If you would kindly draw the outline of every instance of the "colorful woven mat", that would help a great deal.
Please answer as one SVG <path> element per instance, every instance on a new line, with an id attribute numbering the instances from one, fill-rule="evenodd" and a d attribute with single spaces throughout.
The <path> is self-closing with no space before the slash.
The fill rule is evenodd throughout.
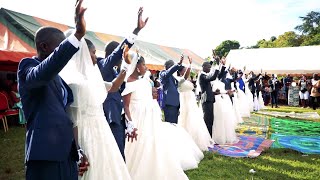
<path id="1" fill-rule="evenodd" d="M 295 150 L 305 154 L 320 154 L 320 136 L 292 136 L 277 134 L 272 134 L 271 137 L 275 142 L 273 143 L 272 148 L 287 148 Z"/>
<path id="2" fill-rule="evenodd" d="M 234 144 L 224 145 L 216 145 L 212 148 L 209 148 L 209 151 L 218 153 L 225 156 L 234 157 L 249 157 L 253 158 L 258 156 L 262 153 L 261 152 L 268 148 L 272 145 L 273 141 L 264 138 L 251 136 L 240 136 L 239 138 L 239 142 Z"/>

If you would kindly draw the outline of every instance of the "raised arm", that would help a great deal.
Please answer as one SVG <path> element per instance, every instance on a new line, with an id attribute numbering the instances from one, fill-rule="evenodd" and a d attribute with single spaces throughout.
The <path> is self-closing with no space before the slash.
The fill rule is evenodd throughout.
<path id="1" fill-rule="evenodd" d="M 189 78 L 191 70 L 192 59 L 189 55 L 188 57 L 189 63 L 189 67 L 187 69 L 184 75 L 184 79 L 187 80 Z"/>
<path id="2" fill-rule="evenodd" d="M 160 74 L 160 78 L 161 80 L 165 80 L 172 76 L 173 74 L 174 73 L 183 67 L 181 66 L 183 65 L 181 65 L 183 61 L 184 57 L 183 53 L 180 58 L 180 61 L 176 64 L 170 67 L 169 69 L 161 71 Z"/>
<path id="3" fill-rule="evenodd" d="M 25 81 L 25 87 L 29 89 L 36 88 L 44 85 L 56 77 L 58 74 L 78 50 L 81 38 L 85 35 L 86 31 L 86 24 L 84 18 L 84 14 L 87 8 L 83 8 L 82 5 L 83 0 L 78 0 L 75 9 L 75 19 L 76 29 L 75 33 L 60 43 L 60 44 L 50 55 L 46 57 L 45 55 L 41 56 L 42 62 L 37 62 L 33 59 L 23 59 L 20 63 L 18 69 L 18 74 L 19 78 L 23 78 Z M 49 46 L 49 45 L 43 42 L 38 43 L 44 46 L 44 45 Z"/>
<path id="4" fill-rule="evenodd" d="M 144 8 L 140 7 L 138 13 L 137 27 L 134 29 L 132 34 L 121 43 L 119 45 L 109 56 L 105 58 L 100 60 L 99 62 L 103 69 L 104 68 L 110 68 L 110 70 L 115 66 L 119 64 L 120 64 L 123 52 L 123 49 L 124 45 L 128 45 L 129 49 L 132 47 L 137 37 L 139 32 L 144 28 L 148 21 L 148 17 L 144 20 L 142 19 L 143 9 Z"/>

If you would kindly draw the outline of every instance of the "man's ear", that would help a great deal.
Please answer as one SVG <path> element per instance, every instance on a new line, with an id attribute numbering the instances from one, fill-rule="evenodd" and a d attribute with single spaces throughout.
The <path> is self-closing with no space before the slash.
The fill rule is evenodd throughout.
<path id="1" fill-rule="evenodd" d="M 45 42 L 41 42 L 43 43 L 40 43 L 40 48 L 42 52 L 47 52 L 48 50 L 48 46 Z"/>

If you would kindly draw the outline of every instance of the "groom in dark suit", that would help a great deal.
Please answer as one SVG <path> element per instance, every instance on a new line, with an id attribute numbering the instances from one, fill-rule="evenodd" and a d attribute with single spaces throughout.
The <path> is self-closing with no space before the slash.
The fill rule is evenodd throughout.
<path id="1" fill-rule="evenodd" d="M 97 63 L 101 73 L 104 81 L 111 82 L 117 77 L 119 72 L 113 68 L 117 66 L 119 71 L 122 61 L 123 47 L 126 43 L 130 49 L 133 45 L 137 35 L 145 26 L 148 20 L 148 17 L 144 22 L 142 19 L 143 8 L 140 8 L 138 14 L 138 21 L 137 26 L 134 30 L 132 35 L 120 43 L 113 41 L 108 44 L 105 49 L 105 58 L 100 58 Z M 107 120 L 111 129 L 120 151 L 124 160 L 126 159 L 124 154 L 126 134 L 125 132 L 127 127 L 125 120 L 123 120 L 122 114 L 123 104 L 122 100 L 121 93 L 125 86 L 122 86 L 118 91 L 114 92 L 110 92 L 107 97 L 103 104 L 104 112 Z M 131 127 L 134 125 L 129 125 Z"/>
<path id="2" fill-rule="evenodd" d="M 204 120 L 211 137 L 212 137 L 212 129 L 214 118 L 214 107 L 213 105 L 215 101 L 215 94 L 212 90 L 212 88 L 211 81 L 215 80 L 217 77 L 221 79 L 224 73 L 225 69 L 225 60 L 222 60 L 221 62 L 223 66 L 222 67 L 220 71 L 217 69 L 212 69 L 211 71 L 211 63 L 209 62 L 204 62 L 202 66 L 203 67 L 203 71 L 200 76 L 199 78 L 199 82 L 201 89 L 201 99 L 204 116 Z"/>
<path id="3" fill-rule="evenodd" d="M 79 157 L 73 134 L 73 124 L 66 111 L 69 104 L 73 102 L 73 96 L 71 90 L 58 74 L 78 50 L 81 38 L 85 35 L 86 29 L 83 17 L 85 10 L 81 5 L 82 1 L 77 1 L 76 10 L 76 29 L 75 33 L 66 39 L 63 33 L 59 30 L 55 28 L 49 27 L 40 28 L 36 33 L 35 38 L 37 53 L 37 57 L 21 59 L 18 69 L 18 80 L 19 92 L 21 95 L 21 101 L 23 105 L 23 109 L 27 122 L 26 144 L 25 153 L 26 175 L 26 180 L 61 180 L 63 179 L 78 180 L 78 169 L 76 163 Z M 84 172 L 88 165 L 87 161 L 82 159 L 83 164 L 79 167 L 80 175 Z"/>
<path id="4" fill-rule="evenodd" d="M 162 83 L 163 87 L 163 97 L 164 109 L 163 107 L 166 122 L 175 123 L 179 122 L 178 121 L 179 112 L 180 106 L 180 102 L 178 88 L 178 81 L 173 77 L 173 73 L 174 73 L 183 68 L 182 64 L 181 66 L 184 56 L 182 55 L 178 64 L 175 64 L 173 60 L 169 60 L 165 62 L 165 68 L 166 70 L 161 71 L 160 74 L 160 82 Z"/>

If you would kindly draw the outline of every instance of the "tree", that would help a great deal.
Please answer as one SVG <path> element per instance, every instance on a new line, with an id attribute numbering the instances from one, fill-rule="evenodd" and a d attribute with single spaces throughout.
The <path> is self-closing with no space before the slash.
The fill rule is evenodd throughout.
<path id="1" fill-rule="evenodd" d="M 317 34 L 313 36 L 307 36 L 303 38 L 303 42 L 302 42 L 301 46 L 307 46 L 316 45 L 320 45 L 320 33 L 318 34 Z"/>
<path id="2" fill-rule="evenodd" d="M 286 32 L 278 37 L 279 38 L 274 41 L 275 48 L 276 47 L 293 47 L 300 46 L 302 42 L 302 38 L 294 32 L 292 31 L 288 31 L 290 32 Z"/>
<path id="3" fill-rule="evenodd" d="M 320 33 L 320 12 L 317 12 L 311 11 L 304 17 L 298 17 L 303 20 L 303 24 L 301 25 L 296 26 L 295 29 L 301 32 L 306 35 L 310 35 L 313 36 Z"/>
<path id="4" fill-rule="evenodd" d="M 268 41 L 264 39 L 258 41 L 256 46 L 258 46 L 260 48 L 270 48 L 274 47 L 274 43 L 270 40 L 271 41 Z"/>
<path id="5" fill-rule="evenodd" d="M 240 45 L 241 44 L 237 41 L 233 40 L 225 40 L 227 41 L 223 41 L 220 45 L 216 47 L 215 51 L 218 56 L 220 57 L 227 56 L 230 51 L 230 50 L 235 49 L 239 49 Z"/>
<path id="6" fill-rule="evenodd" d="M 302 46 L 315 45 L 320 45 L 320 12 L 317 12 L 311 11 L 304 17 L 299 17 L 303 22 L 302 24 L 295 27 L 295 29 L 301 32 L 302 32 L 303 41 L 301 44 Z"/>

